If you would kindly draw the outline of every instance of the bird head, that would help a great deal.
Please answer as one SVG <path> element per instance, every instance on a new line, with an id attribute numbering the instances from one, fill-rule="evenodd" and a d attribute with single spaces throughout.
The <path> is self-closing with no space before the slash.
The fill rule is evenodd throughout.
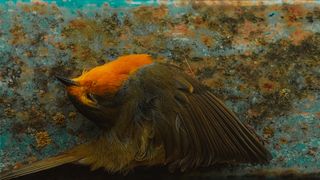
<path id="1" fill-rule="evenodd" d="M 103 121 L 103 125 L 108 119 L 113 118 L 112 113 L 115 113 L 117 108 L 115 104 L 116 100 L 114 98 L 117 92 L 121 89 L 123 84 L 129 77 L 132 74 L 138 69 L 143 66 L 152 63 L 152 60 L 150 56 L 145 54 L 139 54 L 135 55 L 131 55 L 125 56 L 120 57 L 113 61 L 100 66 L 94 68 L 86 72 L 84 72 L 78 77 L 71 79 L 59 76 L 56 76 L 57 79 L 66 86 L 66 89 L 70 99 L 76 108 L 84 115 L 89 119 L 99 124 Z"/>

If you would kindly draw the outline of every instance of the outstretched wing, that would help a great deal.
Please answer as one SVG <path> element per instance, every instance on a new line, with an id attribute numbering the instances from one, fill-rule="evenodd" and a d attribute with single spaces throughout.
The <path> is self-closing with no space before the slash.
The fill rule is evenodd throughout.
<path id="1" fill-rule="evenodd" d="M 230 110 L 215 96 L 196 80 L 181 71 L 177 68 L 170 65 L 155 63 L 141 69 L 127 81 L 123 89 L 120 93 L 127 99 L 132 99 L 124 107 L 127 113 L 123 114 L 119 119 L 123 132 L 128 133 L 132 133 L 132 136 L 139 134 L 137 129 L 148 129 L 148 138 L 143 140 L 140 144 L 145 152 L 137 156 L 146 156 L 148 149 L 152 148 L 158 143 L 163 144 L 165 151 L 165 161 L 172 166 L 181 168 L 181 170 L 202 166 L 208 166 L 218 162 L 240 162 L 261 163 L 268 162 L 271 156 L 267 149 L 263 146 L 252 132 L 246 128 Z M 135 129 L 131 129 L 128 127 L 135 127 Z"/>

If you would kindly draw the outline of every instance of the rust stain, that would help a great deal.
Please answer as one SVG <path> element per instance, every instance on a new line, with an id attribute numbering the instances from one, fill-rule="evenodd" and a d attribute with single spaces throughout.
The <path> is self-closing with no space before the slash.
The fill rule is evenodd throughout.
<path id="1" fill-rule="evenodd" d="M 51 139 L 48 133 L 49 132 L 43 131 L 39 132 L 37 132 L 35 136 L 36 138 L 37 147 L 39 148 L 43 148 L 48 145 L 51 144 Z"/>
<path id="2" fill-rule="evenodd" d="M 259 43 L 258 39 L 260 38 L 264 38 L 263 32 L 265 31 L 266 27 L 266 25 L 261 23 L 254 23 L 247 20 L 245 20 L 243 24 L 239 26 L 238 33 L 239 34 L 234 40 L 234 44 L 237 45 L 247 45 L 251 43 L 258 45 Z"/>
<path id="3" fill-rule="evenodd" d="M 269 94 L 273 93 L 277 91 L 279 87 L 279 83 L 274 81 L 272 81 L 266 78 L 263 77 L 259 79 L 259 87 L 261 92 L 265 94 Z"/>
<path id="4" fill-rule="evenodd" d="M 252 108 L 254 109 L 249 109 L 247 112 L 248 117 L 251 118 L 256 118 L 260 116 L 262 112 L 260 110 L 256 109 Z"/>
<path id="5" fill-rule="evenodd" d="M 60 73 L 68 77 L 72 77 L 84 69 L 96 66 L 122 54 L 146 52 L 156 56 L 163 61 L 168 61 L 179 66 L 208 86 L 222 99 L 234 102 L 245 101 L 247 106 L 239 110 L 240 118 L 244 118 L 255 126 L 260 127 L 266 138 L 274 137 L 277 149 L 281 150 L 280 144 L 292 144 L 290 139 L 279 139 L 277 119 L 278 115 L 289 115 L 293 112 L 306 118 L 311 116 L 320 119 L 320 112 L 306 112 L 298 109 L 294 110 L 294 103 L 303 99 L 315 101 L 317 97 L 310 92 L 319 87 L 320 81 L 315 73 L 311 73 L 310 69 L 318 65 L 317 57 L 319 57 L 319 34 L 306 30 L 312 23 L 316 24 L 320 18 L 319 10 L 306 9 L 299 5 L 292 6 L 284 5 L 241 7 L 250 3 L 243 1 L 208 2 L 219 4 L 221 6 L 201 6 L 200 3 L 191 4 L 191 10 L 173 17 L 168 14 L 168 8 L 164 6 L 158 7 L 142 7 L 123 13 L 124 17 L 117 13 L 109 12 L 107 7 L 105 12 L 97 11 L 94 16 L 79 13 L 64 19 L 64 12 L 55 5 L 48 6 L 49 12 L 44 11 L 46 5 L 33 5 L 22 10 L 32 14 L 56 13 L 52 22 L 42 16 L 34 16 L 36 21 L 42 20 L 50 24 L 49 34 L 43 34 L 40 39 L 36 38 L 38 31 L 32 31 L 33 26 L 29 26 L 27 18 L 13 17 L 10 32 L 9 42 L 13 49 L 22 48 L 21 54 L 16 55 L 26 64 L 21 66 L 21 77 L 17 79 L 17 90 L 29 87 L 30 78 L 32 82 L 31 91 L 19 92 L 22 97 L 16 101 L 20 102 L 28 95 L 28 100 L 33 103 L 15 111 L 3 108 L 4 114 L 9 118 L 22 119 L 21 123 L 13 123 L 11 130 L 18 136 L 22 133 L 34 133 L 38 148 L 42 148 L 52 143 L 50 137 L 61 136 L 56 134 L 48 134 L 44 129 L 48 130 L 56 125 L 67 125 L 66 121 L 70 119 L 74 125 L 80 117 L 72 108 L 65 112 L 65 107 L 70 106 L 65 99 L 61 100 L 61 87 L 55 87 L 52 80 L 53 74 Z M 56 59 L 52 68 L 33 59 L 41 59 L 50 55 L 54 55 Z M 86 132 L 70 128 L 69 123 L 66 128 L 71 135 L 79 136 L 76 141 L 83 140 L 86 136 Z M 224 55 L 225 50 L 233 50 L 238 45 L 251 45 L 248 50 Z M 0 72 L 0 78 L 5 82 L 14 70 Z M 48 111 L 50 103 L 61 108 L 60 113 Z M 288 125 L 290 128 L 280 127 L 282 132 L 291 133 L 296 130 Z M 0 102 L 4 104 L 15 101 L 1 96 Z M 207 46 L 206 50 L 209 55 L 205 57 L 199 44 Z M 314 102 L 302 104 L 300 108 L 311 108 Z M 14 68 L 16 58 L 11 57 L 8 62 Z M 298 130 L 305 132 L 309 128 L 299 124 Z M 273 18 L 269 17 L 272 11 L 277 11 Z M 44 66 L 35 68 L 29 66 L 38 64 Z M 286 161 L 284 156 L 277 159 Z M 48 69 L 44 72 L 35 69 Z M 192 43 L 183 43 L 185 39 Z M 224 52 L 216 56 L 215 52 Z M 53 142 L 64 148 L 58 142 Z M 57 30 L 54 34 L 50 30 Z M 261 50 L 255 48 L 262 46 Z M 301 76 L 301 81 L 296 81 Z"/>
<path id="6" fill-rule="evenodd" d="M 95 38 L 97 34 L 101 34 L 102 33 L 101 29 L 102 30 L 97 21 L 92 20 L 84 18 L 76 18 L 78 19 L 71 20 L 68 24 L 63 30 L 62 33 L 62 37 L 68 37 L 76 39 L 83 41 L 83 40 L 87 40 L 91 41 Z"/>
<path id="7" fill-rule="evenodd" d="M 70 119 L 71 120 L 75 120 L 75 119 L 77 115 L 77 113 L 75 112 L 70 112 L 68 115 L 68 116 Z"/>
<path id="8" fill-rule="evenodd" d="M 211 37 L 206 35 L 202 35 L 201 37 L 201 41 L 208 47 L 210 48 L 211 46 L 212 48 L 215 43 L 215 40 Z"/>
<path id="9" fill-rule="evenodd" d="M 46 2 L 40 1 L 35 1 L 37 2 L 33 2 L 31 5 L 27 4 L 18 3 L 18 6 L 21 6 L 23 11 L 27 13 L 30 13 L 35 12 L 41 15 L 49 14 L 48 13 L 48 9 L 49 11 L 48 4 Z"/>
<path id="10" fill-rule="evenodd" d="M 44 47 L 39 47 L 38 50 L 37 55 L 40 57 L 47 57 L 49 55 L 49 51 L 48 48 Z"/>
<path id="11" fill-rule="evenodd" d="M 16 163 L 13 167 L 13 169 L 18 169 L 22 167 L 24 165 L 21 163 Z"/>
<path id="12" fill-rule="evenodd" d="M 290 36 L 289 38 L 292 42 L 292 44 L 296 45 L 296 46 L 300 44 L 302 41 L 306 39 L 313 34 L 312 32 L 300 29 L 301 28 L 297 28 Z"/>
<path id="13" fill-rule="evenodd" d="M 156 7 L 142 6 L 134 10 L 133 15 L 134 13 L 135 18 L 137 18 L 140 22 L 145 23 L 150 22 L 154 23 L 158 23 L 164 19 L 167 15 L 168 13 L 168 9 L 165 5 L 161 5 L 158 7 Z"/>
<path id="14" fill-rule="evenodd" d="M 282 3 L 291 4 L 298 4 L 311 3 L 315 3 L 318 1 L 316 0 L 283 0 L 279 1 L 265 0 L 253 0 L 255 1 L 249 0 L 232 0 L 228 1 L 220 0 L 195 0 L 194 2 L 197 4 L 207 5 L 214 6 L 256 6 L 273 5 Z M 184 5 L 185 0 L 179 0 L 175 3 L 178 5 Z"/>
<path id="15" fill-rule="evenodd" d="M 27 43 L 28 41 L 26 37 L 26 33 L 24 31 L 23 27 L 20 25 L 16 24 L 11 27 L 10 32 L 12 35 L 12 39 L 10 39 L 9 43 L 13 45 L 19 45 Z"/>
<path id="16" fill-rule="evenodd" d="M 70 47 L 70 48 L 72 51 L 72 57 L 77 59 L 81 61 L 94 62 L 94 61 L 96 58 L 94 55 L 93 51 L 89 48 L 87 44 L 82 44 L 78 43 L 80 44 L 75 44 Z"/>
<path id="17" fill-rule="evenodd" d="M 288 139 L 284 137 L 281 137 L 279 141 L 279 144 L 284 145 L 282 144 L 287 144 L 288 143 Z"/>
<path id="18" fill-rule="evenodd" d="M 287 13 L 285 17 L 288 17 L 289 22 L 292 22 L 296 21 L 301 18 L 305 16 L 306 16 L 307 12 L 308 12 L 306 8 L 301 4 L 292 4 L 294 5 L 286 6 L 284 7 L 287 9 Z"/>
<path id="19" fill-rule="evenodd" d="M 185 36 L 189 38 L 191 37 L 191 38 L 195 36 L 195 32 L 189 29 L 189 27 L 185 24 L 179 24 L 177 25 L 176 25 L 170 28 L 172 29 L 167 33 L 167 36 L 175 36 L 173 37 L 180 36 Z"/>
<path id="20" fill-rule="evenodd" d="M 269 126 L 265 127 L 264 126 L 263 133 L 264 137 L 266 138 L 270 138 L 274 136 L 274 130 L 275 132 L 274 128 L 273 128 Z"/>
<path id="21" fill-rule="evenodd" d="M 58 125 L 64 125 L 65 123 L 65 116 L 60 112 L 59 112 L 55 114 L 52 118 L 55 124 Z"/>
<path id="22" fill-rule="evenodd" d="M 224 85 L 222 76 L 216 75 L 212 78 L 203 80 L 202 83 L 210 87 L 217 88 L 222 88 Z"/>

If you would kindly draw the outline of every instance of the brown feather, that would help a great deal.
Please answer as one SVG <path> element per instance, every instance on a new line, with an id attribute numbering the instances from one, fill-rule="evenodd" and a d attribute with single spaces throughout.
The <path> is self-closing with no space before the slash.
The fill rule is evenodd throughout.
<path id="1" fill-rule="evenodd" d="M 59 166 L 64 164 L 69 163 L 75 162 L 81 159 L 81 158 L 67 154 L 63 154 L 61 155 L 43 160 L 33 163 L 29 165 L 24 166 L 18 169 L 13 170 L 8 172 L 1 173 L 0 176 L 0 180 L 6 180 L 18 177 L 29 174 L 34 173 L 48 169 Z"/>
<path id="2" fill-rule="evenodd" d="M 271 156 L 267 149 L 261 144 L 254 134 L 250 132 L 232 112 L 217 98 L 206 88 L 197 81 L 176 68 L 163 64 L 155 63 L 141 69 L 127 81 L 125 94 L 127 99 L 137 102 L 144 111 L 154 113 L 147 113 L 142 116 L 138 114 L 134 114 L 139 123 L 144 123 L 146 118 L 152 121 L 154 125 L 155 136 L 153 138 L 160 140 L 164 145 L 167 162 L 184 170 L 201 166 L 208 166 L 218 162 L 238 162 L 261 163 L 268 162 Z M 145 102 L 150 96 L 157 97 L 153 99 L 153 106 L 145 106 Z M 177 116 L 179 121 L 179 128 L 177 128 Z"/>

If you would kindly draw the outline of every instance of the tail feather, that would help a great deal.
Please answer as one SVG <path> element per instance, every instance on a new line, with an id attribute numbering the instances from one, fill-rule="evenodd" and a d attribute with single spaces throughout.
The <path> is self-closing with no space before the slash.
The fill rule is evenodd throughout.
<path id="1" fill-rule="evenodd" d="M 38 161 L 29 165 L 24 166 L 18 169 L 13 170 L 6 172 L 0 174 L 0 180 L 8 180 L 14 178 L 15 178 L 29 174 L 35 173 L 41 171 L 56 167 L 64 164 L 76 162 L 80 160 L 82 158 L 74 156 L 73 156 L 70 154 L 63 154 L 54 157 Z"/>

